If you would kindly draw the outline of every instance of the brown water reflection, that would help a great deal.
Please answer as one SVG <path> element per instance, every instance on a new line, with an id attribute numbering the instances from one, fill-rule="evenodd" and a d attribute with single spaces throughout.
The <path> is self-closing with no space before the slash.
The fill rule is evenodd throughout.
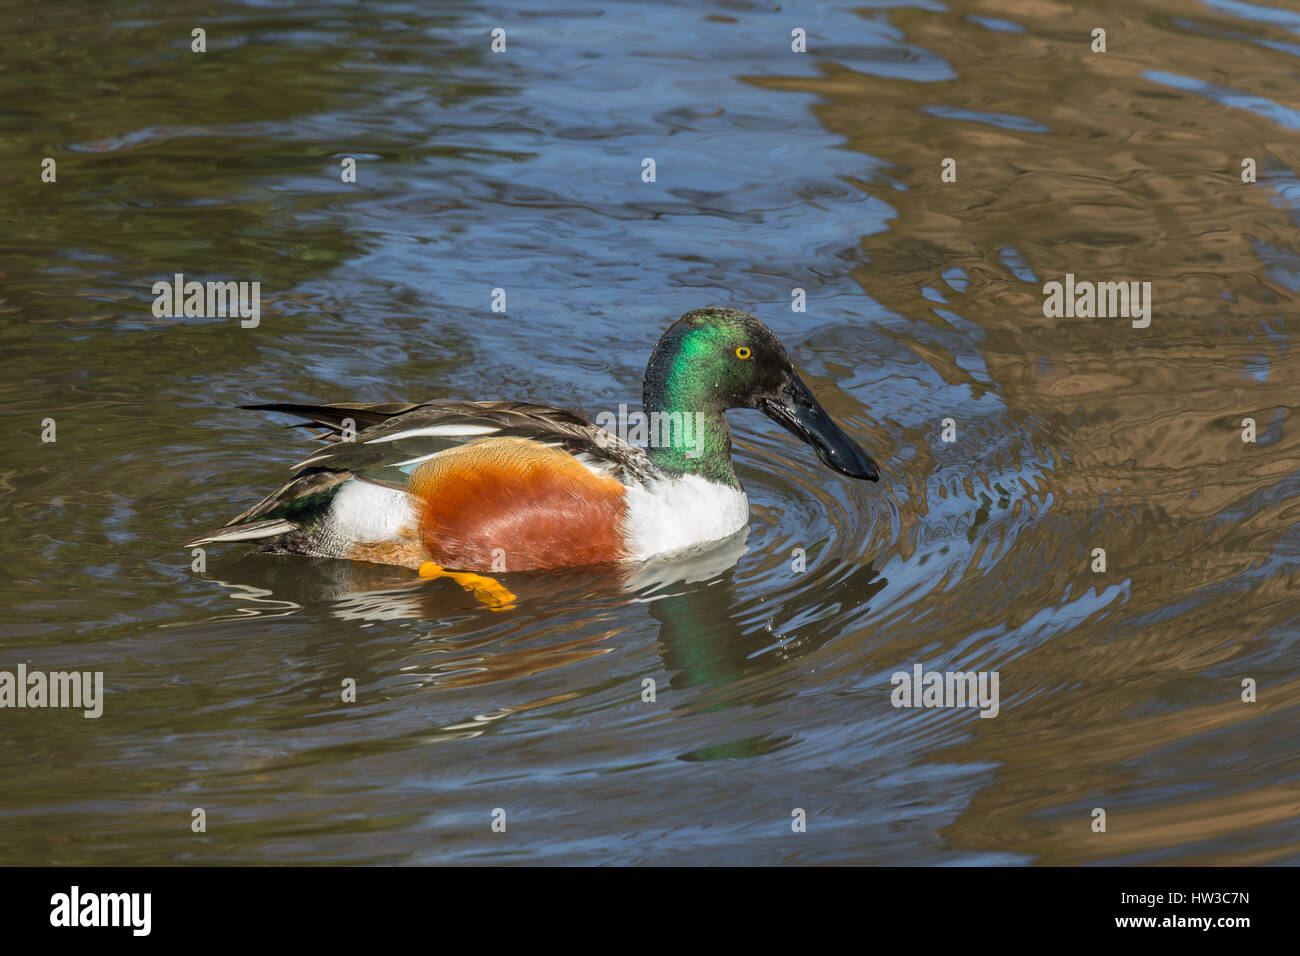
<path id="1" fill-rule="evenodd" d="M 1294 737 L 1267 758 L 1278 726 L 1293 727 L 1300 698 L 1290 668 L 1242 667 L 1240 661 L 1300 611 L 1295 565 L 1300 436 L 1289 426 L 1300 391 L 1300 354 L 1294 349 L 1297 211 L 1266 184 L 1243 185 L 1240 159 L 1254 156 L 1264 177 L 1295 179 L 1286 161 L 1296 155 L 1296 22 L 1290 31 L 1182 2 L 1142 4 L 962 4 L 971 13 L 1015 19 L 1027 32 L 968 31 L 954 38 L 949 13 L 903 9 L 890 16 L 910 41 L 958 59 L 960 78 L 923 88 L 825 63 L 821 80 L 756 79 L 767 88 L 813 91 L 825 98 L 814 112 L 854 147 L 889 162 L 895 222 L 864 239 L 857 279 L 874 299 L 910 319 L 950 331 L 947 309 L 979 327 L 980 357 L 1011 416 L 1051 442 L 1057 461 L 1036 491 L 1066 516 L 1055 557 L 1024 534 L 1003 560 L 1025 575 L 1016 583 L 1042 592 L 1044 580 L 1089 588 L 1088 551 L 1105 546 L 1111 574 L 1127 582 L 1126 625 L 1100 615 L 1026 652 L 1015 661 L 1020 687 L 1044 691 L 1017 699 L 1015 721 L 977 721 L 970 739 L 934 756 L 936 760 L 997 762 L 994 779 L 943 833 L 955 846 L 1029 853 L 1047 864 L 1130 859 L 1171 844 L 1207 841 L 1295 821 L 1300 787 L 1261 767 L 1278 760 L 1295 768 Z M 1041 285 L 1023 281 L 1027 270 L 1043 282 L 1065 277 L 1146 280 L 1154 285 L 1155 320 L 1141 331 L 1122 319 L 1044 319 Z M 1287 126 L 1265 122 L 1257 112 L 1176 91 L 1149 78 L 1154 70 L 1225 85 L 1276 100 Z M 1201 756 L 1182 794 L 1157 797 L 1142 769 L 1179 744 Z M 936 122 L 918 107 L 926 103 L 1026 118 L 1042 131 L 1001 130 L 976 121 Z M 941 351 L 902 340 L 951 384 L 988 388 Z M 1231 863 L 1294 858 L 1295 843 L 1193 856 L 1200 862 Z M 982 614 L 971 599 L 972 617 L 927 638 L 948 643 L 1002 620 L 1003 607 Z M 1254 705 L 1239 700 L 1242 676 L 1276 680 Z M 1261 266 L 1268 248 L 1292 251 L 1283 276 Z M 1112 812 L 1107 836 L 1091 833 L 1088 812 L 1095 805 Z M 1109 53 L 1090 54 L 1086 39 L 1098 24 L 1109 29 Z M 940 182 L 937 157 L 957 158 L 958 182 Z M 1242 444 L 1244 417 L 1259 423 L 1260 444 Z M 926 287 L 942 289 L 945 314 L 921 294 Z M 1034 614 L 1038 602 L 1021 603 L 1010 621 Z M 956 268 L 968 282 L 955 289 L 942 276 Z M 1262 381 L 1247 372 L 1262 362 L 1267 371 Z M 1249 586 L 1212 588 L 1245 577 Z M 1201 691 L 1208 670 L 1222 675 Z"/>

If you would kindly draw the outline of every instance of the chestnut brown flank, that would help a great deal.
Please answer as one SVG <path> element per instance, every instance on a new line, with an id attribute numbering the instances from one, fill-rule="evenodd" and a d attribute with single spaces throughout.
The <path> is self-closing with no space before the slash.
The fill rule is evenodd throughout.
<path id="1" fill-rule="evenodd" d="M 493 550 L 503 548 L 505 571 L 526 570 L 619 561 L 626 557 L 620 527 L 625 508 L 624 488 L 617 480 L 593 473 L 565 451 L 520 438 L 485 438 L 446 450 L 418 467 L 407 484 L 420 520 L 420 537 L 434 563 L 451 569 L 493 572 Z"/>

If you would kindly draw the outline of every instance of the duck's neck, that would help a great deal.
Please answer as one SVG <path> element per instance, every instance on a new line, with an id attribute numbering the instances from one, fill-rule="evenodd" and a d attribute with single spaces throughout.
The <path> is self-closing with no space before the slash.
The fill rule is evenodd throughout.
<path id="1" fill-rule="evenodd" d="M 648 418 L 649 438 L 648 455 L 654 464 L 673 476 L 698 475 L 712 482 L 739 488 L 740 484 L 732 467 L 730 431 L 724 411 L 705 383 L 695 378 L 673 373 L 673 363 L 657 367 L 653 359 L 647 370 L 643 396 L 644 410 Z"/>

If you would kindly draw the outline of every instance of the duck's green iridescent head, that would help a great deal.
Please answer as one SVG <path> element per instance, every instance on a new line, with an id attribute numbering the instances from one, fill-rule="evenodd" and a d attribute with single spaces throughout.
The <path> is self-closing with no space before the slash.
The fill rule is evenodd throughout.
<path id="1" fill-rule="evenodd" d="M 651 443 L 650 457 L 671 473 L 697 473 L 714 480 L 737 484 L 730 462 L 730 435 L 724 412 L 733 408 L 753 408 L 763 412 L 813 448 L 824 463 L 850 477 L 876 481 L 880 477 L 875 463 L 830 417 L 800 379 L 780 341 L 764 323 L 748 313 L 728 308 L 706 308 L 687 313 L 670 326 L 661 338 L 648 363 L 644 381 L 644 405 L 647 413 L 688 415 L 700 423 L 701 434 L 694 443 Z"/>

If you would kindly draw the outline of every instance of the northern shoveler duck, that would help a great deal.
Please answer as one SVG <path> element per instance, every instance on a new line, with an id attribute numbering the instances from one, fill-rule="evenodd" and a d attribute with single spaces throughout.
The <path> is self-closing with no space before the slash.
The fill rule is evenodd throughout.
<path id="1" fill-rule="evenodd" d="M 734 309 L 710 308 L 689 312 L 667 328 L 651 356 L 644 377 L 644 410 L 653 420 L 689 422 L 643 451 L 576 413 L 533 403 L 439 400 L 417 404 L 258 404 L 244 407 L 288 413 L 325 428 L 326 445 L 297 464 L 292 479 L 224 526 L 187 544 L 259 540 L 265 551 L 360 560 L 425 569 L 494 572 L 638 561 L 728 538 L 748 522 L 748 500 L 732 466 L 727 409 L 757 408 L 812 447 L 826 465 L 850 477 L 878 481 L 878 466 L 830 417 L 800 379 L 779 339 L 756 317 Z M 488 580 L 462 573 L 465 587 Z"/>

